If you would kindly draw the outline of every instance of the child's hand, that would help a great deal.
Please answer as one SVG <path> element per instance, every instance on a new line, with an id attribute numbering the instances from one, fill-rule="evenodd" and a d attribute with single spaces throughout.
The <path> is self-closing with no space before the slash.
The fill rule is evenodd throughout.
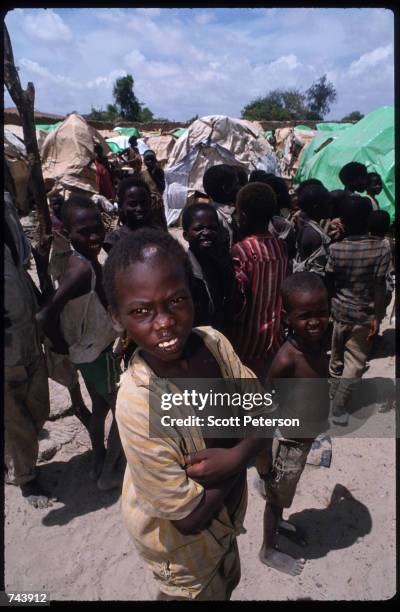
<path id="1" fill-rule="evenodd" d="M 225 480 L 238 473 L 239 469 L 236 459 L 235 447 L 229 449 L 221 448 L 215 448 L 205 449 L 194 454 L 190 454 L 185 457 L 187 465 L 186 470 L 188 476 L 203 485 L 210 486 L 214 484 Z"/>

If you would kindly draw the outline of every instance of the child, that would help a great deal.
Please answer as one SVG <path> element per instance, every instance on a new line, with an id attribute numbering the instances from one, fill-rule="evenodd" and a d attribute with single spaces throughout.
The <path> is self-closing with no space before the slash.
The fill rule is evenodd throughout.
<path id="1" fill-rule="evenodd" d="M 137 176 L 139 175 L 142 167 L 142 160 L 141 156 L 139 152 L 137 139 L 135 136 L 131 136 L 128 141 L 129 145 L 122 153 L 118 154 L 118 156 L 129 164 Z"/>
<path id="2" fill-rule="evenodd" d="M 107 311 L 107 305 L 102 282 L 102 268 L 97 259 L 104 240 L 105 230 L 99 211 L 93 202 L 85 197 L 76 196 L 71 198 L 63 205 L 62 214 L 64 230 L 70 239 L 73 250 L 58 289 L 47 304 L 38 315 L 44 330 L 52 342 L 53 351 L 69 355 L 70 359 L 80 371 L 83 377 L 92 401 L 92 412 L 90 424 L 90 433 L 94 456 L 94 465 L 91 474 L 97 481 L 98 488 L 104 490 L 118 486 L 120 481 L 115 472 L 116 465 L 120 457 L 120 445 L 116 424 L 114 419 L 109 433 L 107 454 L 104 445 L 104 434 L 105 420 L 109 409 L 114 410 L 117 383 L 119 379 L 119 367 L 113 355 L 112 348 L 116 335 Z"/>
<path id="3" fill-rule="evenodd" d="M 96 186 L 98 193 L 106 198 L 110 201 L 113 202 L 115 198 L 115 192 L 113 184 L 113 178 L 111 169 L 107 158 L 103 152 L 103 148 L 100 144 L 94 145 L 95 158 L 88 163 L 89 167 L 94 161 L 96 172 Z"/>
<path id="4" fill-rule="evenodd" d="M 207 169 L 203 177 L 203 185 L 205 192 L 212 200 L 217 212 L 219 220 L 225 231 L 226 238 L 230 248 L 239 238 L 239 229 L 234 217 L 236 196 L 240 188 L 240 184 L 238 174 L 232 166 L 225 164 L 220 164 Z"/>
<path id="5" fill-rule="evenodd" d="M 289 335 L 275 357 L 268 374 L 268 379 L 277 392 L 277 397 L 282 416 L 300 419 L 302 438 L 292 438 L 292 431 L 285 437 L 285 430 L 280 431 L 274 441 L 273 447 L 275 456 L 271 474 L 265 478 L 266 506 L 264 516 L 264 537 L 259 559 L 268 566 L 291 575 L 297 575 L 303 570 L 304 560 L 297 560 L 278 550 L 276 546 L 277 530 L 299 543 L 305 545 L 305 534 L 296 526 L 282 518 L 283 509 L 291 506 L 298 482 L 304 469 L 308 453 L 317 434 L 326 428 L 329 411 L 329 401 L 327 381 L 328 365 L 323 342 L 323 335 L 327 328 L 329 316 L 328 295 L 323 282 L 316 274 L 301 271 L 286 278 L 282 285 L 283 307 L 291 329 Z M 260 473 L 266 453 L 264 452 L 257 457 L 256 463 Z M 319 379 L 319 383 L 310 385 L 301 379 Z M 300 379 L 289 383 L 288 379 Z"/>
<path id="6" fill-rule="evenodd" d="M 367 197 L 371 200 L 373 211 L 379 210 L 379 203 L 375 197 L 381 193 L 383 187 L 381 178 L 379 174 L 375 172 L 368 173 L 367 193 Z"/>
<path id="7" fill-rule="evenodd" d="M 366 166 L 364 164 L 357 162 L 350 162 L 342 167 L 339 173 L 339 178 L 344 186 L 346 191 L 351 193 L 358 192 L 363 192 L 367 189 L 368 181 L 368 174 Z"/>
<path id="8" fill-rule="evenodd" d="M 193 305 L 189 288 L 190 264 L 183 247 L 167 233 L 143 228 L 121 242 L 119 248 L 112 250 L 105 265 L 105 287 L 115 325 L 120 334 L 124 329 L 139 347 L 122 377 L 118 396 L 116 414 L 122 443 L 127 459 L 122 498 L 122 510 L 125 522 L 139 552 L 153 572 L 160 589 L 158 599 L 228 600 L 240 577 L 240 565 L 235 535 L 241 532 L 246 502 L 245 484 L 247 463 L 265 444 L 265 440 L 243 439 L 231 448 L 208 448 L 222 441 L 204 439 L 200 430 L 180 425 L 175 427 L 176 437 L 167 437 L 162 429 L 156 437 L 149 437 L 149 392 L 159 400 L 157 386 L 159 378 L 254 378 L 254 374 L 244 367 L 223 335 L 209 327 L 193 329 Z M 209 486 L 199 475 L 220 473 Z M 202 484 L 193 480 L 192 472 L 196 473 Z M 191 456 L 198 451 L 197 458 Z"/>
<path id="9" fill-rule="evenodd" d="M 391 260 L 390 247 L 378 237 L 368 236 L 368 222 L 372 207 L 370 201 L 354 194 L 347 203 L 342 215 L 342 220 L 346 234 L 343 240 L 331 245 L 326 270 L 326 282 L 332 298 L 332 316 L 334 324 L 332 342 L 331 357 L 329 367 L 330 375 L 336 379 L 336 384 L 332 385 L 332 406 L 333 410 L 332 423 L 346 426 L 350 417 L 346 407 L 353 390 L 356 380 L 362 376 L 374 336 L 378 334 L 380 323 L 385 313 L 386 280 Z"/>
<path id="10" fill-rule="evenodd" d="M 283 241 L 272 236 L 268 228 L 276 206 L 275 194 L 269 186 L 262 183 L 254 182 L 247 185 L 240 190 L 237 197 L 237 211 L 241 231 L 244 237 L 242 241 L 234 245 L 231 251 L 238 285 L 243 296 L 243 300 L 233 314 L 234 320 L 229 335 L 233 345 L 241 360 L 259 376 L 263 379 L 267 366 L 267 359 L 272 357 L 281 344 L 280 321 L 281 301 L 280 290 L 283 279 L 286 275 L 288 259 L 286 246 Z"/>
<path id="11" fill-rule="evenodd" d="M 148 185 L 140 179 L 135 177 L 131 177 L 121 181 L 118 191 L 119 217 L 122 226 L 108 234 L 105 239 L 103 246 L 104 250 L 108 253 L 115 244 L 123 237 L 142 227 L 157 227 L 152 218 L 151 195 Z"/>
<path id="12" fill-rule="evenodd" d="M 389 247 L 392 253 L 392 247 L 390 239 L 388 235 L 390 227 L 390 215 L 386 211 L 380 210 L 375 210 L 369 215 L 368 226 L 369 233 L 371 237 L 376 237 L 384 242 Z M 393 277 L 395 272 L 393 256 L 386 279 L 386 281 L 385 312 L 391 301 L 393 292 L 395 288 L 395 281 Z M 393 253 L 394 255 L 394 248 Z"/>
<path id="13" fill-rule="evenodd" d="M 149 149 L 143 153 L 143 160 L 150 178 L 154 182 L 154 186 L 158 191 L 161 196 L 165 189 L 165 175 L 163 170 L 158 163 L 157 158 L 155 152 Z"/>
<path id="14" fill-rule="evenodd" d="M 226 313 L 229 309 L 229 303 L 235 287 L 235 277 L 229 251 L 221 244 L 220 226 L 217 212 L 211 204 L 194 204 L 184 209 L 182 216 L 183 237 L 189 244 L 188 254 L 193 271 L 193 276 L 191 284 L 191 292 L 195 308 L 195 325 L 210 325 L 223 332 L 226 321 Z"/>
<path id="15" fill-rule="evenodd" d="M 296 256 L 296 238 L 294 228 L 291 222 L 285 218 L 284 213 L 289 214 L 291 203 L 290 196 L 285 181 L 281 177 L 277 177 L 273 174 L 269 174 L 262 170 L 255 170 L 250 175 L 249 182 L 261 182 L 270 186 L 273 190 L 276 196 L 277 206 L 268 228 L 273 236 L 278 237 L 286 243 L 289 261 Z"/>
<path id="16" fill-rule="evenodd" d="M 292 268 L 296 272 L 305 271 L 314 272 L 323 277 L 325 273 L 325 267 L 328 255 L 328 247 L 330 240 L 319 224 L 321 220 L 330 218 L 331 212 L 330 192 L 322 185 L 311 184 L 301 189 L 298 196 L 298 204 L 302 212 L 302 225 L 297 234 L 297 242 L 298 254 Z"/>

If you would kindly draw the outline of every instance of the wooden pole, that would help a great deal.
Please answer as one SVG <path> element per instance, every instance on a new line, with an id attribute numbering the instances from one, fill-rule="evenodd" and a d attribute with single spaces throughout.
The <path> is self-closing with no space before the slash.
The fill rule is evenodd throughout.
<path id="1" fill-rule="evenodd" d="M 9 35 L 6 25 L 3 23 L 4 33 L 4 78 L 7 89 L 20 115 L 23 129 L 24 139 L 28 160 L 31 170 L 31 183 L 33 195 L 37 208 L 39 224 L 39 232 L 40 238 L 39 242 L 41 254 L 44 256 L 49 254 L 51 239 L 51 220 L 48 206 L 44 181 L 42 173 L 41 161 L 36 137 L 36 133 L 34 119 L 34 107 L 35 91 L 33 83 L 29 82 L 25 91 L 22 88 L 17 70 L 14 63 L 13 52 Z"/>

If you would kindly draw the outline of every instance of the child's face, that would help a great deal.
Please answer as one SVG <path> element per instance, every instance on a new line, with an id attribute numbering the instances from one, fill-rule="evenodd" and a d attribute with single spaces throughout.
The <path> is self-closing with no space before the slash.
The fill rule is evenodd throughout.
<path id="1" fill-rule="evenodd" d="M 373 176 L 369 178 L 368 188 L 368 192 L 372 194 L 373 195 L 378 195 L 382 190 L 382 184 L 380 178 L 375 176 Z"/>
<path id="2" fill-rule="evenodd" d="M 156 165 L 156 158 L 152 156 L 149 156 L 144 158 L 144 162 L 146 166 L 149 171 L 152 171 Z"/>
<path id="3" fill-rule="evenodd" d="M 214 247 L 218 239 L 219 224 L 215 214 L 211 211 L 207 210 L 197 210 L 194 215 L 188 230 L 183 233 L 184 237 L 188 242 L 192 251 L 205 252 Z"/>
<path id="4" fill-rule="evenodd" d="M 74 249 L 88 259 L 96 259 L 103 245 L 105 234 L 105 228 L 100 213 L 95 209 L 76 208 L 69 213 L 69 227 L 67 231 L 69 238 Z"/>
<path id="5" fill-rule="evenodd" d="M 151 202 L 148 193 L 143 189 L 139 187 L 131 187 L 125 192 L 122 204 L 122 208 L 125 218 L 127 226 L 138 227 L 143 226 L 149 223 L 151 215 Z"/>
<path id="6" fill-rule="evenodd" d="M 194 314 L 193 304 L 183 266 L 180 262 L 173 257 L 157 256 L 143 262 L 136 262 L 118 273 L 116 281 L 116 299 L 118 306 L 118 311 L 112 315 L 117 325 L 121 326 L 143 351 L 157 362 L 169 362 L 178 360 L 181 356 L 188 338 L 192 330 Z"/>
<path id="7" fill-rule="evenodd" d="M 319 289 L 321 290 L 303 292 L 299 291 L 294 292 L 290 297 L 290 311 L 286 314 L 295 335 L 308 342 L 317 342 L 321 339 L 327 328 L 329 319 L 329 307 L 326 289 Z"/>

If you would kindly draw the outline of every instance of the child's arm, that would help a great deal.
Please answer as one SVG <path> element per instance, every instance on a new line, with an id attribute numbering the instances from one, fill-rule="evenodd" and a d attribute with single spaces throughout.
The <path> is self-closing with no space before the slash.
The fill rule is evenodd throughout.
<path id="1" fill-rule="evenodd" d="M 51 341 L 56 352 L 67 353 L 68 348 L 62 335 L 59 325 L 59 317 L 64 307 L 69 300 L 82 296 L 90 291 L 91 273 L 90 267 L 87 263 L 76 257 L 71 257 L 67 271 L 59 287 L 44 308 L 36 315 L 36 319 L 39 325 Z"/>
<path id="2" fill-rule="evenodd" d="M 236 475 L 220 483 L 204 490 L 201 500 L 197 507 L 185 518 L 178 520 L 172 521 L 178 531 L 184 535 L 191 535 L 197 533 L 206 528 L 210 521 L 220 512 L 224 505 L 225 500 L 236 484 L 241 474 Z"/>

